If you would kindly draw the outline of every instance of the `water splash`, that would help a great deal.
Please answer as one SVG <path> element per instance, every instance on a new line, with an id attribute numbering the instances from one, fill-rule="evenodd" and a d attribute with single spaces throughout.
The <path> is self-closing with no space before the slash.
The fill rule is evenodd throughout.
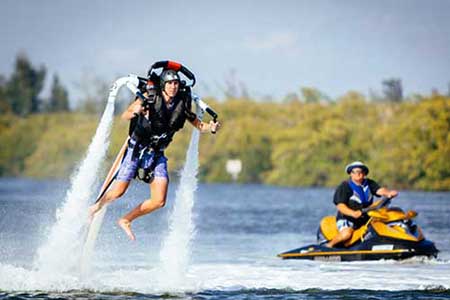
<path id="1" fill-rule="evenodd" d="M 83 241 L 81 237 L 87 223 L 87 210 L 89 200 L 92 200 L 98 176 L 98 172 L 106 154 L 109 144 L 109 137 L 113 120 L 114 106 L 114 101 L 109 101 L 103 114 L 99 125 L 88 149 L 86 156 L 71 179 L 71 187 L 66 195 L 64 203 L 56 212 L 56 222 L 50 230 L 46 243 L 38 249 L 37 256 L 34 262 L 34 266 L 37 270 L 56 277 L 76 272 Z"/>
<path id="2" fill-rule="evenodd" d="M 191 251 L 191 242 L 195 235 L 195 225 L 193 221 L 192 211 L 194 203 L 194 194 L 197 188 L 198 181 L 197 176 L 199 163 L 198 158 L 198 152 L 199 138 L 200 134 L 198 130 L 193 130 L 188 150 L 187 151 L 185 164 L 181 174 L 180 182 L 177 189 L 175 199 L 175 203 L 170 217 L 169 232 L 167 237 L 164 241 L 160 254 L 160 259 L 161 263 L 160 268 L 161 276 L 159 277 L 161 286 L 165 285 L 169 288 L 174 288 L 183 289 L 187 284 L 187 275 Z"/>

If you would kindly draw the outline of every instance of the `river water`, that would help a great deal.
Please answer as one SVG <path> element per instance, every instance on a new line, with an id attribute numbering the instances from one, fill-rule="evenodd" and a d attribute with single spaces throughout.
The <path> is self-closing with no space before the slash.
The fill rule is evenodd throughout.
<path id="1" fill-rule="evenodd" d="M 434 241 L 440 252 L 437 260 L 417 258 L 401 261 L 353 262 L 348 263 L 281 260 L 276 255 L 281 252 L 314 242 L 318 224 L 322 216 L 336 212 L 332 200 L 333 190 L 322 188 L 291 188 L 256 185 L 216 184 L 200 184 L 195 194 L 193 213 L 195 237 L 191 242 L 190 260 L 184 283 L 171 284 L 171 279 L 161 275 L 159 268 L 164 251 L 162 246 L 168 233 L 169 219 L 175 197 L 176 181 L 171 182 L 167 206 L 132 223 L 138 241 L 131 242 L 114 222 L 148 195 L 148 186 L 134 181 L 126 196 L 109 206 L 97 243 L 89 277 L 79 277 L 75 271 L 63 275 L 40 272 L 35 266 L 38 249 L 44 244 L 56 219 L 56 214 L 62 203 L 70 183 L 63 181 L 19 179 L 4 179 L 0 180 L 0 299 L 155 299 L 164 298 L 189 299 L 450 299 L 450 193 L 401 191 L 399 197 L 393 200 L 397 206 L 418 211 L 417 223 L 421 226 L 427 238 Z M 75 254 L 69 250 L 73 245 L 67 245 L 67 261 L 73 260 Z"/>

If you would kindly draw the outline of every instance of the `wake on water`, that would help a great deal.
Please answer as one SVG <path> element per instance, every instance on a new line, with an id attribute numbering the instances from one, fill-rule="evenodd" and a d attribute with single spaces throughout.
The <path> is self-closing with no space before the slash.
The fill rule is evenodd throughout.
<path id="1" fill-rule="evenodd" d="M 128 293 L 132 292 L 156 295 L 160 294 L 193 293 L 204 291 L 239 291 L 253 289 L 264 289 L 300 291 L 311 289 L 334 290 L 374 290 L 393 291 L 412 290 L 449 289 L 448 262 L 441 262 L 434 260 L 412 264 L 404 264 L 393 261 L 335 263 L 331 262 L 322 263 L 310 261 L 287 261 L 273 260 L 264 264 L 212 263 L 195 264 L 189 267 L 185 275 L 190 285 L 184 282 L 181 286 L 161 284 L 157 279 L 162 272 L 156 268 L 146 268 L 121 270 L 94 273 L 89 281 L 82 281 L 78 277 L 67 275 L 49 278 L 47 274 L 7 265 L 0 265 L 0 274 L 9 274 L 0 280 L 0 290 L 15 291 L 60 291 L 87 290 L 108 293 Z M 359 278 L 351 281 L 350 278 Z"/>

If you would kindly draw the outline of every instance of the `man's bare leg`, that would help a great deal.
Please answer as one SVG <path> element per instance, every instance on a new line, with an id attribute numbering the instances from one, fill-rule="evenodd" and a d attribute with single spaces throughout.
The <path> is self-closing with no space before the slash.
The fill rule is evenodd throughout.
<path id="1" fill-rule="evenodd" d="M 165 205 L 168 187 L 168 179 L 160 177 L 156 177 L 150 185 L 151 199 L 146 200 L 141 203 L 137 206 L 131 211 L 122 218 L 118 220 L 118 225 L 124 230 L 127 235 L 131 240 L 135 240 L 135 236 L 131 229 L 131 222 L 135 219 L 146 214 L 148 214 L 164 206 Z"/>
<path id="2" fill-rule="evenodd" d="M 325 246 L 331 248 L 338 244 L 347 240 L 350 239 L 353 233 L 354 229 L 350 227 L 346 227 L 339 231 L 339 232 L 332 240 L 325 244 Z"/>
<path id="3" fill-rule="evenodd" d="M 119 181 L 115 181 L 113 187 L 109 191 L 105 193 L 101 199 L 94 204 L 90 206 L 88 211 L 89 215 L 89 219 L 92 220 L 92 219 L 97 212 L 106 204 L 122 196 L 126 191 L 130 183 L 131 182 Z"/>

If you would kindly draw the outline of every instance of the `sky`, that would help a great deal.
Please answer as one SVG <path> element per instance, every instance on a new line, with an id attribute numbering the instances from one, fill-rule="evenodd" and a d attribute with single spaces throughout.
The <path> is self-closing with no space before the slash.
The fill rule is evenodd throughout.
<path id="1" fill-rule="evenodd" d="M 109 82 L 131 73 L 145 75 L 150 65 L 156 61 L 169 59 L 180 62 L 193 71 L 197 78 L 196 93 L 221 97 L 228 81 L 242 82 L 252 97 L 263 99 L 268 96 L 279 99 L 293 92 L 299 92 L 301 87 L 314 87 L 334 99 L 352 90 L 368 95 L 370 91 L 381 92 L 383 79 L 398 78 L 402 80 L 405 96 L 417 93 L 428 94 L 434 89 L 447 94 L 450 80 L 450 1 L 395 0 L 315 1 L 294 0 L 282 1 L 205 1 L 140 0 L 136 1 L 106 0 L 1 0 L 0 5 L 0 73 L 7 77 L 12 73 L 17 53 L 25 53 L 35 66 L 46 65 L 49 79 L 56 73 L 68 90 L 71 98 L 80 97 L 80 82 L 97 78 Z"/>

